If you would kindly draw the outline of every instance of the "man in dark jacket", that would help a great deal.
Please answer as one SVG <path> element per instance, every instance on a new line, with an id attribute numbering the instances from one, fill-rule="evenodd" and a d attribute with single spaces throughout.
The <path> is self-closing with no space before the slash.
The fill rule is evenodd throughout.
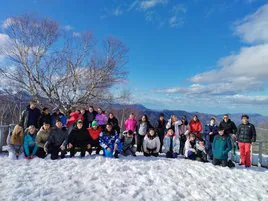
<path id="1" fill-rule="evenodd" d="M 90 149 L 90 137 L 87 130 L 83 127 L 83 122 L 82 120 L 78 120 L 76 127 L 73 128 L 69 136 L 69 140 L 68 138 L 69 143 L 68 146 L 70 150 L 70 156 L 73 157 L 76 153 L 76 148 L 80 148 L 81 150 L 81 157 L 84 157 L 86 152 L 86 151 Z"/>
<path id="2" fill-rule="evenodd" d="M 164 113 L 161 113 L 159 117 L 159 121 L 158 119 L 156 127 L 157 131 L 160 141 L 161 144 L 160 153 L 162 153 L 162 149 L 164 137 L 166 128 L 166 120 L 164 118 Z"/>
<path id="3" fill-rule="evenodd" d="M 251 143 L 256 141 L 256 133 L 255 126 L 249 122 L 248 118 L 249 119 L 248 115 L 242 115 L 241 119 L 242 121 L 242 122 L 239 126 L 236 135 L 239 146 L 241 162 L 241 165 L 245 165 L 246 167 L 250 167 L 251 163 L 250 152 L 251 154 Z"/>
<path id="4" fill-rule="evenodd" d="M 87 110 L 83 116 L 84 116 L 84 127 L 87 128 L 91 127 L 92 122 L 95 120 L 97 113 L 94 109 L 93 106 L 90 106 L 88 110 L 88 112 Z"/>
<path id="5" fill-rule="evenodd" d="M 41 113 L 39 109 L 37 107 L 37 101 L 30 101 L 30 105 L 27 106 L 26 110 L 23 111 L 20 118 L 20 126 L 22 126 L 24 130 L 30 126 L 30 125 L 34 125 L 36 128 L 40 128 L 40 119 Z"/>
<path id="6" fill-rule="evenodd" d="M 51 159 L 54 160 L 58 159 L 58 155 L 60 151 L 61 153 L 61 158 L 64 158 L 66 153 L 66 148 L 68 141 L 68 133 L 65 127 L 63 127 L 63 125 L 60 119 L 56 120 L 56 127 L 52 129 L 49 138 L 44 147 L 45 152 L 51 154 Z"/>

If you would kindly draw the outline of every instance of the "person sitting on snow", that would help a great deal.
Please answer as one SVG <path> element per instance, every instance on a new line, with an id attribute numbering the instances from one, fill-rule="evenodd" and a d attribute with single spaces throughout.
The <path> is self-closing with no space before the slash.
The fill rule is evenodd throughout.
<path id="1" fill-rule="evenodd" d="M 49 138 L 44 147 L 45 152 L 51 154 L 51 159 L 54 160 L 58 159 L 59 155 L 59 151 L 61 154 L 61 158 L 65 158 L 66 152 L 66 148 L 68 141 L 68 132 L 66 128 L 64 127 L 63 126 L 63 122 L 62 124 L 61 119 L 57 119 L 56 122 L 56 127 L 51 130 L 51 133 Z"/>
<path id="2" fill-rule="evenodd" d="M 200 139 L 197 144 L 196 147 L 196 152 L 197 150 L 196 156 L 196 160 L 203 162 L 208 162 L 207 157 L 208 157 L 205 145 L 205 141 L 202 139 Z"/>
<path id="3" fill-rule="evenodd" d="M 153 128 L 150 128 L 149 131 L 145 137 L 143 142 L 143 146 L 144 156 L 153 156 L 157 157 L 159 155 L 160 147 L 161 145 L 160 140 L 155 131 Z"/>
<path id="4" fill-rule="evenodd" d="M 37 156 L 40 158 L 45 158 L 47 154 L 46 153 L 44 149 L 44 146 L 46 142 L 47 142 L 51 132 L 50 123 L 45 121 L 43 124 L 43 125 L 38 132 L 36 138 L 36 143 L 38 147 L 39 147 L 37 152 L 36 155 Z"/>
<path id="5" fill-rule="evenodd" d="M 8 136 L 7 140 L 8 150 L 8 157 L 13 160 L 18 159 L 22 159 L 24 158 L 23 147 L 23 138 L 24 134 L 23 133 L 23 129 L 20 125 L 16 125 L 13 130 Z"/>
<path id="6" fill-rule="evenodd" d="M 185 144 L 185 152 L 184 154 L 186 159 L 195 160 L 196 158 L 197 151 L 196 150 L 196 135 L 192 133 L 191 133 L 188 138 Z"/>
<path id="7" fill-rule="evenodd" d="M 96 154 L 100 154 L 99 153 L 102 148 L 99 143 L 99 138 L 102 131 L 102 128 L 98 126 L 98 124 L 96 120 L 94 120 L 94 121 L 90 123 L 92 124 L 90 125 L 93 126 L 87 129 L 90 137 L 90 141 L 89 154 L 93 153 L 92 152 L 92 149 L 95 148 L 96 148 Z"/>
<path id="8" fill-rule="evenodd" d="M 166 157 L 169 158 L 177 158 L 178 153 L 179 155 L 180 147 L 180 141 L 176 136 L 172 128 L 170 128 L 165 136 L 163 141 L 163 145 L 162 149 L 163 153 L 166 153 Z"/>
<path id="9" fill-rule="evenodd" d="M 113 128 L 111 124 L 109 122 L 106 126 L 106 129 L 100 134 L 100 138 L 99 141 L 100 145 L 103 149 L 104 155 L 104 157 L 113 157 L 117 158 L 119 157 L 118 155 L 120 151 L 121 153 L 122 145 L 119 136 Z"/>
<path id="10" fill-rule="evenodd" d="M 127 156 L 129 155 L 136 156 L 136 152 L 137 148 L 136 139 L 134 134 L 132 130 L 128 130 L 130 131 L 125 131 L 122 136 L 121 138 L 122 146 L 123 146 L 122 155 Z"/>
<path id="11" fill-rule="evenodd" d="M 224 130 L 219 128 L 218 133 L 218 135 L 214 137 L 212 149 L 213 151 L 213 165 L 220 165 L 224 167 L 226 167 L 228 164 L 228 152 L 232 150 L 232 144 L 231 137 L 227 134 L 225 134 Z"/>
<path id="12" fill-rule="evenodd" d="M 24 138 L 24 144 L 23 144 L 25 156 L 26 159 L 31 159 L 36 156 L 36 153 L 38 149 L 38 146 L 37 146 L 35 138 L 36 138 L 36 129 L 34 125 L 32 125 L 27 129 L 27 133 Z"/>

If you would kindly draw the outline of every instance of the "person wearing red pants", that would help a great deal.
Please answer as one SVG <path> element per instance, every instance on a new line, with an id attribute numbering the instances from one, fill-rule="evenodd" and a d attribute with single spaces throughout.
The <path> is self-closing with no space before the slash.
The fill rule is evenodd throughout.
<path id="1" fill-rule="evenodd" d="M 242 122 L 239 126 L 236 135 L 239 146 L 241 162 L 241 165 L 245 165 L 245 167 L 250 167 L 251 165 L 251 160 L 250 156 L 251 150 L 251 143 L 256 141 L 256 132 L 255 127 L 253 124 L 249 123 L 249 119 L 248 115 L 242 115 L 241 119 L 242 121 Z"/>

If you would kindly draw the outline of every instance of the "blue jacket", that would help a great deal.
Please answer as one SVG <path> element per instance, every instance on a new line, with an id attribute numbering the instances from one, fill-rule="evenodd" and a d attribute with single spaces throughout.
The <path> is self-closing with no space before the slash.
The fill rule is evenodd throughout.
<path id="1" fill-rule="evenodd" d="M 232 148 L 231 137 L 229 135 L 225 135 L 221 136 L 222 135 L 216 135 L 214 139 L 212 148 L 213 152 L 213 156 L 215 159 L 222 160 L 227 160 L 228 158 L 228 152 L 232 150 Z"/>
<path id="2" fill-rule="evenodd" d="M 211 143 L 213 142 L 214 138 L 218 133 L 218 127 L 215 123 L 212 127 L 210 124 L 207 124 L 205 127 L 205 131 L 204 131 L 206 139 L 206 141 Z M 211 132 L 213 132 L 213 134 L 211 135 L 208 134 Z"/>
<path id="3" fill-rule="evenodd" d="M 173 138 L 172 144 L 172 148 L 171 146 L 172 150 L 171 151 L 176 152 L 174 153 L 179 153 L 180 147 L 180 142 L 179 140 L 175 135 L 171 136 L 166 135 L 164 138 L 163 143 L 162 150 L 164 153 L 168 153 L 166 152 L 170 151 L 170 149 L 171 138 Z"/>
<path id="4" fill-rule="evenodd" d="M 38 149 L 38 147 L 35 141 L 36 136 L 34 135 L 32 135 L 28 133 L 24 138 L 24 143 L 23 145 L 26 156 L 26 157 L 32 155 L 35 155 Z M 30 154 L 30 147 L 33 147 L 33 151 L 32 154 Z"/>
<path id="5" fill-rule="evenodd" d="M 107 131 L 103 131 L 100 135 L 100 139 L 99 140 L 100 146 L 104 149 L 105 149 L 109 148 L 113 150 L 114 149 L 114 145 L 117 144 L 119 145 L 121 141 L 120 140 L 119 135 L 115 132 L 114 131 L 109 134 L 108 135 Z M 120 151 L 119 149 L 118 151 Z"/>

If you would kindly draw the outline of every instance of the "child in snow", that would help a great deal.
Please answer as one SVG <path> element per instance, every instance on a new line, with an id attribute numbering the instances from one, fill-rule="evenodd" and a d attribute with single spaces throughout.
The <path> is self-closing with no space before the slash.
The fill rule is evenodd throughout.
<path id="1" fill-rule="evenodd" d="M 137 148 L 136 139 L 132 130 L 127 131 L 129 132 L 124 132 L 121 138 L 122 146 L 123 146 L 122 155 L 127 156 L 129 155 L 136 156 L 136 150 Z"/>
<path id="2" fill-rule="evenodd" d="M 100 137 L 99 141 L 100 145 L 103 149 L 104 155 L 104 157 L 113 157 L 118 158 L 119 156 L 118 157 L 119 151 L 120 153 L 122 149 L 122 145 L 120 141 L 119 136 L 113 128 L 111 124 L 107 123 L 106 128 L 100 135 Z"/>
<path id="3" fill-rule="evenodd" d="M 31 159 L 35 156 L 38 149 L 38 147 L 35 140 L 36 136 L 36 129 L 34 125 L 30 125 L 32 126 L 29 126 L 27 133 L 24 138 L 24 145 L 23 143 L 24 148 L 25 158 L 27 159 Z"/>
<path id="4" fill-rule="evenodd" d="M 224 167 L 226 167 L 228 164 L 227 160 L 228 158 L 228 152 L 232 150 L 232 145 L 231 138 L 229 135 L 225 134 L 223 129 L 219 129 L 221 130 L 218 130 L 218 134 L 214 139 L 212 148 L 213 152 L 213 162 L 211 162 L 215 165 L 220 165 Z"/>
<path id="5" fill-rule="evenodd" d="M 197 144 L 196 147 L 196 152 L 197 150 L 196 156 L 196 160 L 203 162 L 208 162 L 207 158 L 207 154 L 205 145 L 205 141 L 202 139 L 200 139 Z"/>
<path id="6" fill-rule="evenodd" d="M 9 156 L 9 158 L 14 160 L 17 159 L 22 159 L 24 158 L 23 147 L 23 128 L 21 126 L 17 125 L 16 125 L 13 130 L 8 136 L 7 141 Z"/>
<path id="7" fill-rule="evenodd" d="M 192 160 L 195 160 L 196 158 L 197 151 L 196 150 L 196 135 L 192 133 L 191 133 L 188 138 L 185 144 L 185 154 L 184 152 L 185 158 Z"/>
<path id="8" fill-rule="evenodd" d="M 137 119 L 136 121 L 134 113 L 132 113 L 128 116 L 130 117 L 125 121 L 125 130 L 127 131 L 132 130 L 134 132 L 136 131 L 137 125 Z"/>
<path id="9" fill-rule="evenodd" d="M 99 153 L 102 148 L 99 143 L 99 138 L 102 131 L 102 128 L 98 126 L 98 125 L 97 121 L 94 120 L 91 124 L 92 127 L 91 127 L 87 129 L 90 137 L 90 141 L 89 143 L 90 145 L 89 150 L 89 154 L 93 153 L 92 152 L 92 149 L 95 148 L 96 148 L 96 154 L 100 154 Z"/>
<path id="10" fill-rule="evenodd" d="M 160 140 L 155 131 L 153 128 L 150 128 L 149 131 L 145 137 L 143 143 L 143 148 L 144 156 L 153 156 L 157 157 L 159 155 L 160 147 L 161 145 Z"/>
<path id="11" fill-rule="evenodd" d="M 56 122 L 56 127 L 51 130 L 51 133 L 49 138 L 44 147 L 45 152 L 51 154 L 51 159 L 54 160 L 58 159 L 59 155 L 59 151 L 61 154 L 61 158 L 65 158 L 66 152 L 66 148 L 68 141 L 68 132 L 64 126 L 63 128 L 63 125 L 60 119 L 57 119 Z"/>
<path id="12" fill-rule="evenodd" d="M 41 128 L 38 132 L 36 138 L 36 143 L 38 147 L 38 152 L 37 150 L 36 156 L 38 156 L 40 158 L 45 158 L 47 154 L 46 153 L 44 150 L 44 146 L 46 142 L 47 142 L 51 132 L 50 125 L 50 123 L 48 122 L 44 122 L 42 127 Z"/>
<path id="13" fill-rule="evenodd" d="M 169 128 L 167 133 L 165 137 L 164 137 L 162 150 L 164 154 L 165 153 L 166 153 L 166 157 L 169 158 L 177 158 L 178 152 L 179 154 L 180 146 L 180 140 L 177 138 L 175 133 L 174 133 L 173 129 Z"/>

